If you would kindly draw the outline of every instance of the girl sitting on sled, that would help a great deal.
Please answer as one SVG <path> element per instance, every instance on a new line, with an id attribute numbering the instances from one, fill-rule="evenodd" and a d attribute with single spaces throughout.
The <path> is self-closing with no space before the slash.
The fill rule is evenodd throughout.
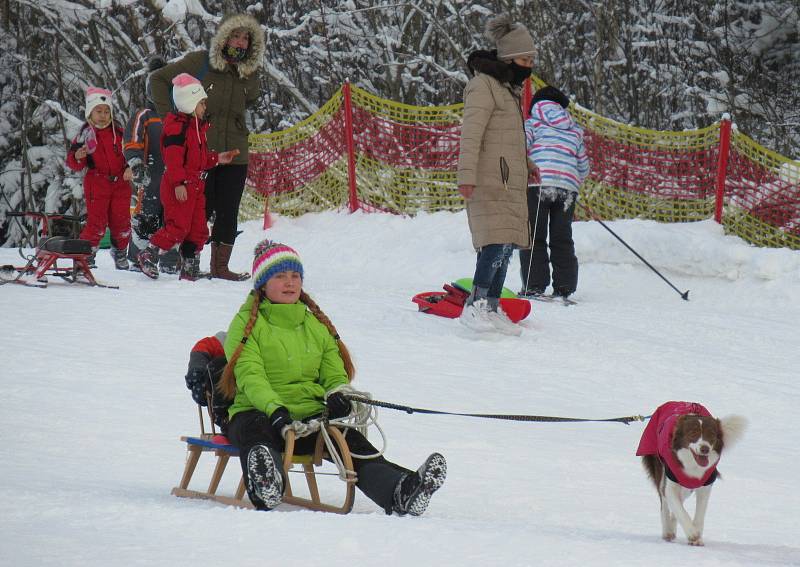
<path id="1" fill-rule="evenodd" d="M 252 270 L 254 287 L 230 325 L 224 345 L 229 362 L 218 387 L 223 395 L 234 400 L 229 410 L 228 439 L 239 449 L 241 465 L 249 498 L 259 510 L 271 510 L 282 501 L 285 484 L 281 454 L 284 448 L 283 429 L 294 421 L 322 415 L 326 409 L 329 419 L 343 418 L 351 413 L 351 403 L 341 391 L 354 376 L 354 368 L 349 352 L 330 320 L 303 289 L 304 269 L 297 252 L 289 246 L 266 240 L 257 245 Z M 375 455 L 379 451 L 356 429 L 347 429 L 346 442 L 354 458 L 354 466 L 358 479 L 356 486 L 387 513 L 421 515 L 427 507 L 431 495 L 444 483 L 447 463 L 442 455 L 433 452 L 415 473 L 380 456 L 359 460 L 356 455 Z M 316 434 L 296 440 L 295 454 L 312 454 L 316 441 Z"/>

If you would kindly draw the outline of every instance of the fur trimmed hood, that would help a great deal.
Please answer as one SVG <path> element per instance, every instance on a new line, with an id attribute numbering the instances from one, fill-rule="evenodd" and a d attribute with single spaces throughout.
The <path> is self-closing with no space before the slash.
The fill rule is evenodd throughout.
<path id="1" fill-rule="evenodd" d="M 250 36 L 250 42 L 247 54 L 244 60 L 235 66 L 241 78 L 245 78 L 253 74 L 261 68 L 265 50 L 265 39 L 263 31 L 255 18 L 247 14 L 235 14 L 223 18 L 209 46 L 209 63 L 212 68 L 218 71 L 225 71 L 230 65 L 222 55 L 222 51 L 231 33 L 238 28 L 243 28 L 247 30 Z"/>
<path id="2" fill-rule="evenodd" d="M 508 64 L 498 59 L 496 50 L 478 50 L 471 53 L 468 58 L 467 65 L 472 74 L 483 73 L 488 75 L 503 83 L 510 83 L 513 78 L 513 72 Z"/>

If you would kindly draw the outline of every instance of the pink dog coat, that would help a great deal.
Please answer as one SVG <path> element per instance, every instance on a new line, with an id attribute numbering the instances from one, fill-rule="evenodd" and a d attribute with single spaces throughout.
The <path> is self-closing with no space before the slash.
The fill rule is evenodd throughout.
<path id="1" fill-rule="evenodd" d="M 670 401 L 658 407 L 650 419 L 642 435 L 636 456 L 653 455 L 658 455 L 667 469 L 667 476 L 687 489 L 695 489 L 713 482 L 716 478 L 716 463 L 700 479 L 688 476 L 683 472 L 683 467 L 673 454 L 671 447 L 674 431 L 678 418 L 684 415 L 712 416 L 705 407 L 698 403 L 675 401 Z"/>

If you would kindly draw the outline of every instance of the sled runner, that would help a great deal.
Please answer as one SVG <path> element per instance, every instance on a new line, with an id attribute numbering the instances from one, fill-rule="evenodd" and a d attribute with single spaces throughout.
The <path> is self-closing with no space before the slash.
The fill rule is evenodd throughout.
<path id="1" fill-rule="evenodd" d="M 450 284 L 444 284 L 444 292 L 423 292 L 413 296 L 412 301 L 418 305 L 419 311 L 448 318 L 458 318 L 461 314 L 465 302 L 471 290 L 471 279 L 462 279 Z M 504 288 L 500 301 L 501 307 L 511 321 L 517 323 L 527 317 L 531 311 L 531 305 L 529 301 L 516 298 L 513 292 Z"/>
<path id="2" fill-rule="evenodd" d="M 92 253 L 89 241 L 67 236 L 51 236 L 52 221 L 65 221 L 71 223 L 80 223 L 80 218 L 71 216 L 27 211 L 25 212 L 9 212 L 7 216 L 28 217 L 38 219 L 41 223 L 41 236 L 34 256 L 29 256 L 26 266 L 2 266 L 0 273 L 0 284 L 17 283 L 33 287 L 47 287 L 48 276 L 61 278 L 69 283 L 81 283 L 86 285 L 113 288 L 118 287 L 101 284 L 95 280 L 89 265 L 89 259 Z M 71 261 L 71 266 L 58 265 L 58 260 Z"/>
<path id="3" fill-rule="evenodd" d="M 322 472 L 323 459 L 328 458 L 323 435 L 318 435 L 315 450 L 312 455 L 294 455 L 294 448 L 296 436 L 295 431 L 288 430 L 285 437 L 284 470 L 286 481 L 285 493 L 282 502 L 317 511 L 346 514 L 351 511 L 354 500 L 356 478 L 354 473 L 352 458 L 341 430 L 328 424 L 325 429 L 335 447 L 343 467 L 347 471 L 345 479 L 338 472 Z M 244 508 L 254 508 L 246 494 L 244 480 L 240 475 L 239 452 L 223 435 L 217 434 L 212 421 L 210 434 L 206 432 L 202 407 L 198 405 L 201 429 L 201 433 L 198 437 L 186 436 L 180 438 L 186 443 L 188 453 L 185 467 L 179 486 L 173 488 L 171 492 L 174 496 L 197 499 L 211 500 L 224 504 Z M 345 493 L 343 501 L 340 505 L 322 502 L 317 481 L 317 475 L 338 475 L 345 483 Z M 189 486 L 202 453 L 212 453 L 216 460 L 213 472 L 207 490 L 190 489 Z M 233 465 L 240 477 L 234 496 L 227 496 L 216 493 L 231 457 L 233 457 Z M 305 476 L 309 497 L 296 496 L 293 492 L 289 473 L 301 473 Z M 302 471 L 293 471 L 293 465 L 301 465 Z"/>

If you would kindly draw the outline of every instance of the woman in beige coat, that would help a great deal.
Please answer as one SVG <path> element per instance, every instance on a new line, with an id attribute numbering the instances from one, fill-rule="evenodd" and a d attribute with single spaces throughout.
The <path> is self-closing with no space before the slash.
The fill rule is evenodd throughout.
<path id="1" fill-rule="evenodd" d="M 458 190 L 465 199 L 473 246 L 478 251 L 472 290 L 460 319 L 465 326 L 481 331 L 496 330 L 510 334 L 520 334 L 520 329 L 509 320 L 499 307 L 499 301 L 510 257 L 515 247 L 530 247 L 526 192 L 528 172 L 525 135 L 520 102 L 521 85 L 530 76 L 535 45 L 530 34 L 522 25 L 511 23 L 507 16 L 498 16 L 488 21 L 486 34 L 496 45 L 496 51 L 475 51 L 468 58 L 468 66 L 474 75 L 465 88 L 464 95 L 465 102 L 457 177 Z"/>

